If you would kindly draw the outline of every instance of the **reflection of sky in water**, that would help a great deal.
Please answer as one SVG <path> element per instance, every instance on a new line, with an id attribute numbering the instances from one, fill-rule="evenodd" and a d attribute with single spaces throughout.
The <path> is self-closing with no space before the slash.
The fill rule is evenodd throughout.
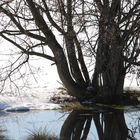
<path id="1" fill-rule="evenodd" d="M 44 131 L 44 129 L 51 134 L 59 135 L 60 129 L 67 115 L 66 115 L 63 117 L 62 117 L 64 114 L 57 112 L 57 113 L 54 111 L 42 111 L 38 112 L 33 112 L 25 114 L 17 114 L 7 117 L 6 117 L 0 121 L 2 127 L 6 129 L 7 129 L 7 134 L 10 138 L 10 140 L 24 140 L 25 137 L 29 134 L 34 131 L 39 130 L 42 128 Z"/>
<path id="2" fill-rule="evenodd" d="M 9 136 L 10 140 L 25 140 L 26 136 L 32 132 L 39 130 L 43 130 L 45 129 L 49 134 L 53 134 L 57 136 L 59 136 L 61 128 L 65 119 L 67 118 L 68 114 L 69 113 L 62 113 L 55 111 L 39 111 L 37 112 L 32 112 L 17 114 L 8 115 L 7 117 L 1 117 L 0 124 L 3 128 L 7 129 L 6 135 Z M 137 120 L 139 116 L 139 120 L 140 118 L 140 112 L 131 112 L 129 113 L 125 113 L 125 117 L 128 128 L 133 129 L 131 128 L 136 129 L 138 122 Z M 90 130 L 91 130 L 88 136 L 88 139 L 86 140 L 98 140 L 98 138 L 95 126 L 93 122 Z M 140 132 L 138 132 L 137 131 L 136 137 L 139 138 L 140 138 Z M 138 139 L 136 140 L 140 140 L 140 139 Z M 73 125 L 72 123 L 71 125 Z M 138 129 L 136 130 L 138 131 Z"/>
<path id="3" fill-rule="evenodd" d="M 136 112 L 126 112 L 125 114 L 125 118 L 127 126 L 130 130 L 133 130 L 135 137 L 139 139 L 136 140 L 140 140 L 140 111 Z"/>

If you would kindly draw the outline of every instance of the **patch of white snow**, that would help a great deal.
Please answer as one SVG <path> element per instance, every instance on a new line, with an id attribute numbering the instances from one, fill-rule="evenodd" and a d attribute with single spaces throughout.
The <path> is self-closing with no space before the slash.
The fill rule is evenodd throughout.
<path id="1" fill-rule="evenodd" d="M 3 110 L 11 112 L 18 112 L 32 110 L 48 110 L 59 109 L 61 108 L 59 104 L 55 104 L 50 102 L 50 98 L 54 95 L 54 92 L 50 92 L 48 93 L 39 93 L 33 94 L 25 93 L 27 94 L 22 94 L 18 96 L 10 95 L 12 96 L 6 95 L 0 95 L 0 110 Z"/>

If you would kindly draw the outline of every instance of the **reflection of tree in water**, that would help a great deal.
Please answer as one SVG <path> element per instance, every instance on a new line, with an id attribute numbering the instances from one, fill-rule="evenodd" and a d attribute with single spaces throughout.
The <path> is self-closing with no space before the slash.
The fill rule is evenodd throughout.
<path id="1" fill-rule="evenodd" d="M 4 129 L 0 127 L 0 140 L 7 140 L 6 136 L 5 135 L 5 131 L 7 130 L 4 130 Z"/>
<path id="2" fill-rule="evenodd" d="M 76 140 L 80 139 L 80 138 L 84 140 L 85 139 L 86 139 L 90 128 L 92 117 L 93 116 L 87 115 L 81 116 L 81 114 L 86 113 L 90 113 L 86 111 L 85 112 L 83 111 L 74 111 L 71 113 L 70 114 L 64 123 L 61 130 L 61 134 L 60 135 L 61 139 L 69 140 L 70 139 Z"/>
<path id="3" fill-rule="evenodd" d="M 127 127 L 125 120 L 123 111 L 119 112 L 118 111 L 112 112 L 96 113 L 90 110 L 91 111 L 85 110 L 87 111 L 81 110 L 83 111 L 74 111 L 70 113 L 70 114 L 65 121 L 62 127 L 60 136 L 61 138 L 61 140 L 86 140 L 90 129 L 92 120 L 93 120 L 96 127 L 97 132 L 99 140 L 135 140 L 135 139 L 132 134 L 133 133 L 129 134 L 129 130 Z"/>

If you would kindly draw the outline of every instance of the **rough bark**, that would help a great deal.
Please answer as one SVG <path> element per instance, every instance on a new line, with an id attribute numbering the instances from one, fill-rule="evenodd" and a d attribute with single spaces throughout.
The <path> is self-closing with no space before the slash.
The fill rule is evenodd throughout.
<path id="1" fill-rule="evenodd" d="M 96 57 L 96 62 L 95 69 L 92 82 L 93 86 L 97 87 L 98 91 L 102 94 L 106 96 L 110 96 L 111 98 L 115 95 L 121 95 L 123 91 L 123 87 L 125 75 L 125 71 L 123 61 L 123 47 L 120 43 L 121 41 L 119 25 L 117 24 L 115 20 L 115 16 L 116 12 L 114 14 L 110 13 L 108 9 L 103 7 L 102 10 L 99 22 L 99 32 L 98 45 Z M 118 6 L 119 2 L 118 0 L 118 2 L 116 5 L 113 1 L 112 6 L 113 7 Z"/>
<path id="2" fill-rule="evenodd" d="M 54 52 L 56 60 L 56 64 L 59 76 L 63 83 L 67 89 L 69 94 L 78 98 L 81 98 L 85 96 L 86 88 L 85 86 L 85 88 L 82 86 L 77 84 L 72 78 L 70 74 L 66 59 L 64 54 L 62 50 L 60 49 L 56 51 L 55 49 Z"/>
<path id="3" fill-rule="evenodd" d="M 84 80 L 79 66 L 78 63 L 75 52 L 75 48 L 73 40 L 73 36 L 71 36 L 71 32 L 70 30 L 67 36 L 66 34 L 66 39 L 65 37 L 66 43 L 67 51 L 69 63 L 71 71 L 71 73 L 76 82 L 82 86 L 85 86 L 85 82 Z"/>
<path id="4" fill-rule="evenodd" d="M 75 47 L 74 42 L 73 26 L 72 23 L 73 25 L 73 20 L 72 22 L 73 18 L 72 11 L 73 7 L 72 5 L 73 1 L 72 0 L 68 0 L 67 3 L 67 32 L 65 36 L 64 34 L 66 45 L 67 53 L 70 67 L 71 71 L 71 73 L 76 82 L 82 86 L 86 86 L 85 83 L 84 79 L 81 72 L 79 65 L 77 60 Z"/>

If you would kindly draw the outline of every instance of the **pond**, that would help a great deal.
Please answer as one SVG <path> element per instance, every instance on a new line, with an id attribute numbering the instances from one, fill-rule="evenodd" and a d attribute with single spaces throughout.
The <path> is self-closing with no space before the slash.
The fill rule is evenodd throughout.
<path id="1" fill-rule="evenodd" d="M 32 111 L 24 113 L 8 113 L 0 112 L 0 140 L 29 140 L 29 137 L 32 137 L 33 134 L 37 133 L 45 133 L 49 136 L 52 136 L 57 138 L 55 139 L 64 140 L 140 140 L 140 112 L 139 107 L 134 109 L 129 110 L 115 109 L 96 111 L 98 110 L 76 110 L 68 112 L 64 112 L 57 110 L 47 111 L 41 110 L 43 111 Z"/>

